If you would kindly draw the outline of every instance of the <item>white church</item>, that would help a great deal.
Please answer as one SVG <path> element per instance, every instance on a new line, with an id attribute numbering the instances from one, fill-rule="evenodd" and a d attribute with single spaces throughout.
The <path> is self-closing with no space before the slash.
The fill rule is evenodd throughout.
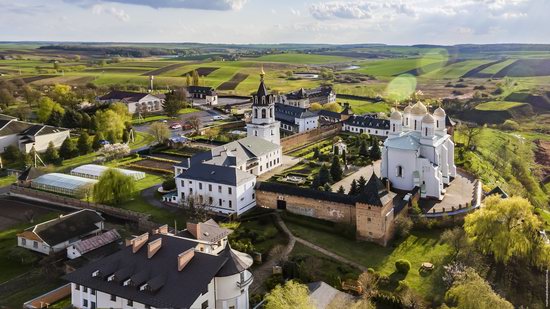
<path id="1" fill-rule="evenodd" d="M 442 201 L 445 194 L 444 185 L 448 185 L 456 175 L 456 167 L 454 163 L 454 144 L 446 128 L 446 113 L 440 106 L 431 115 L 424 103 L 418 102 L 416 104 L 407 106 L 402 113 L 394 109 L 390 117 L 390 128 L 388 137 L 385 141 L 382 155 L 381 176 L 390 180 L 392 186 L 397 189 L 409 191 L 416 187 L 420 188 L 421 198 L 434 198 Z"/>
<path id="2" fill-rule="evenodd" d="M 282 164 L 282 148 L 280 144 L 280 122 L 275 120 L 275 96 L 268 93 L 267 89 L 264 83 L 264 73 L 262 69 L 260 83 L 257 93 L 253 96 L 252 113 L 252 120 L 247 126 L 247 137 L 226 144 L 196 155 L 174 166 L 177 190 L 177 194 L 170 194 L 163 197 L 164 202 L 184 205 L 189 202 L 190 198 L 196 203 L 207 206 L 211 211 L 227 215 L 235 214 L 239 215 L 253 208 L 256 204 L 255 191 L 256 177 L 274 169 Z"/>

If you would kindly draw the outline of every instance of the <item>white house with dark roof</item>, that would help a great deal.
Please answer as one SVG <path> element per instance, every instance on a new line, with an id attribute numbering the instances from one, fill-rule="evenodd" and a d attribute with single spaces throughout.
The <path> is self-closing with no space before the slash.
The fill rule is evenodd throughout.
<path id="1" fill-rule="evenodd" d="M 389 179 L 394 188 L 409 191 L 416 187 L 420 188 L 422 198 L 428 197 L 442 200 L 445 194 L 444 185 L 448 185 L 456 175 L 456 167 L 454 163 L 454 143 L 446 128 L 446 113 L 441 107 L 437 108 L 432 115 L 428 111 L 426 106 L 422 102 L 418 102 L 412 106 L 407 106 L 403 114 L 395 109 L 391 114 L 390 119 L 389 137 L 385 140 L 382 155 L 381 173 L 383 177 Z"/>
<path id="2" fill-rule="evenodd" d="M 192 99 L 194 104 L 198 103 L 199 104 L 214 105 L 218 105 L 218 95 L 214 88 L 206 86 L 188 86 L 187 90 L 191 99 Z"/>
<path id="3" fill-rule="evenodd" d="M 293 133 L 300 133 L 309 131 L 318 128 L 319 124 L 319 116 L 305 108 L 298 107 L 277 103 L 279 104 L 275 104 L 275 119 L 281 123 L 281 129 L 288 132 Z"/>
<path id="4" fill-rule="evenodd" d="M 51 141 L 55 147 L 60 147 L 63 142 L 66 138 L 70 137 L 70 133 L 68 129 L 20 121 L 15 118 L 6 118 L 4 119 L 0 119 L 0 153 L 3 153 L 8 146 L 12 145 L 17 147 L 21 151 L 27 153 L 34 147 L 37 152 L 42 152 L 46 150 Z"/>
<path id="5" fill-rule="evenodd" d="M 360 133 L 365 133 L 376 136 L 381 137 L 387 137 L 389 134 L 390 125 L 390 121 L 386 119 L 381 119 L 375 114 L 369 114 L 365 115 L 355 115 L 351 116 L 343 122 L 342 130 L 348 132 L 362 134 Z"/>
<path id="6" fill-rule="evenodd" d="M 31 250 L 45 254 L 50 254 L 64 250 L 71 245 L 90 235 L 94 235 L 102 231 L 104 227 L 104 219 L 100 214 L 92 210 L 84 209 L 67 215 L 63 215 L 55 219 L 38 224 L 25 230 L 17 235 L 17 242 L 18 246 Z"/>
<path id="7" fill-rule="evenodd" d="M 253 280 L 252 274 L 248 269 L 252 264 L 252 258 L 246 254 L 233 250 L 227 243 L 216 253 L 201 252 L 198 248 L 199 244 L 196 240 L 169 234 L 166 226 L 158 229 L 151 234 L 147 233 L 126 241 L 126 246 L 113 254 L 92 262 L 63 277 L 71 283 L 71 304 L 77 308 L 186 308 L 193 309 L 220 308 L 249 309 L 249 287 Z"/>
<path id="8" fill-rule="evenodd" d="M 198 154 L 175 165 L 175 173 L 177 192 L 164 196 L 163 201 L 175 204 L 183 204 L 196 203 L 207 206 L 211 211 L 227 215 L 234 214 L 239 215 L 251 209 L 256 205 L 255 190 L 256 176 L 260 175 L 273 170 L 282 164 L 282 149 L 280 145 L 279 128 L 280 122 L 275 120 L 275 107 L 273 96 L 267 93 L 267 89 L 263 83 L 263 73 L 258 91 L 253 100 L 253 115 L 252 122 L 247 125 L 247 137 L 226 144 Z"/>
<path id="9" fill-rule="evenodd" d="M 277 103 L 281 103 L 281 104 L 304 108 L 308 108 L 314 103 L 318 103 L 322 105 L 329 103 L 336 102 L 336 95 L 331 86 L 322 86 L 312 89 L 306 89 L 302 88 L 296 91 L 291 92 L 277 97 Z"/>
<path id="10" fill-rule="evenodd" d="M 163 111 L 163 106 L 165 98 L 165 94 L 157 94 L 143 93 L 123 91 L 112 91 L 102 96 L 97 98 L 97 101 L 103 104 L 109 104 L 119 102 L 125 103 L 128 108 L 129 113 L 131 114 L 143 112 L 159 112 Z"/>

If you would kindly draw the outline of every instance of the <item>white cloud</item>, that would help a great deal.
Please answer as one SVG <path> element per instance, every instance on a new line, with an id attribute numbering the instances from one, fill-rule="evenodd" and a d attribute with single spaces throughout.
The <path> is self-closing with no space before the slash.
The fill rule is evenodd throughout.
<path id="1" fill-rule="evenodd" d="M 292 15 L 297 16 L 301 16 L 301 14 L 300 10 L 295 9 L 291 8 L 290 10 Z"/>
<path id="2" fill-rule="evenodd" d="M 310 10 L 311 15 L 315 18 L 321 20 L 335 18 L 358 19 L 368 18 L 372 17 L 371 12 L 370 14 L 371 9 L 368 3 L 361 1 L 357 1 L 355 2 L 332 2 L 320 3 L 311 5 Z"/>
<path id="3" fill-rule="evenodd" d="M 130 20 L 130 16 L 122 9 L 120 9 L 113 7 L 106 7 L 103 5 L 97 4 L 92 7 L 92 13 L 96 15 L 108 14 L 113 16 L 115 17 L 121 21 L 126 22 Z"/>
<path id="4" fill-rule="evenodd" d="M 157 9 L 166 8 L 198 9 L 199 10 L 215 10 L 219 11 L 240 10 L 246 4 L 247 0 L 63 0 L 68 3 L 74 3 L 80 5 L 93 5 L 93 3 L 102 2 L 107 2 L 146 6 Z"/>

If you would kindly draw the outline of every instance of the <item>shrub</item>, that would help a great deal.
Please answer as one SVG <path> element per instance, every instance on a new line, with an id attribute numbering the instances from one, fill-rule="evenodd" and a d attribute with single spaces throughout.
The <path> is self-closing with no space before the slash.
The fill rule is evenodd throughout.
<path id="1" fill-rule="evenodd" d="M 406 238 L 410 233 L 411 228 L 412 230 L 413 224 L 412 220 L 408 217 L 404 216 L 400 216 L 395 220 L 396 230 L 396 235 L 400 238 Z"/>
<path id="2" fill-rule="evenodd" d="M 400 259 L 395 262 L 395 265 L 396 269 L 399 273 L 406 274 L 407 274 L 411 267 L 411 263 L 408 260 L 404 259 Z"/>
<path id="3" fill-rule="evenodd" d="M 162 187 L 164 191 L 168 191 L 176 189 L 176 186 L 175 179 L 172 178 L 172 179 L 165 180 L 162 184 Z"/>

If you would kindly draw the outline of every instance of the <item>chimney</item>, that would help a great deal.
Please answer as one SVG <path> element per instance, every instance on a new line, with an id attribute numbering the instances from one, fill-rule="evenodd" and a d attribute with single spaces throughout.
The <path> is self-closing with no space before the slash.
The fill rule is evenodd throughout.
<path id="1" fill-rule="evenodd" d="M 184 268 L 191 260 L 194 256 L 194 248 L 191 248 L 183 252 L 178 255 L 178 271 L 182 271 Z"/>
<path id="2" fill-rule="evenodd" d="M 149 235 L 149 233 L 145 233 L 139 236 L 138 236 L 131 240 L 132 248 L 132 252 L 135 253 L 147 242 Z"/>
<path id="3" fill-rule="evenodd" d="M 147 253 L 148 259 L 151 259 L 161 247 L 162 243 L 162 238 L 158 238 L 148 243 L 147 248 Z"/>
<path id="4" fill-rule="evenodd" d="M 187 229 L 194 237 L 198 239 L 199 237 L 200 230 L 199 225 L 198 223 L 193 223 L 187 222 Z"/>

